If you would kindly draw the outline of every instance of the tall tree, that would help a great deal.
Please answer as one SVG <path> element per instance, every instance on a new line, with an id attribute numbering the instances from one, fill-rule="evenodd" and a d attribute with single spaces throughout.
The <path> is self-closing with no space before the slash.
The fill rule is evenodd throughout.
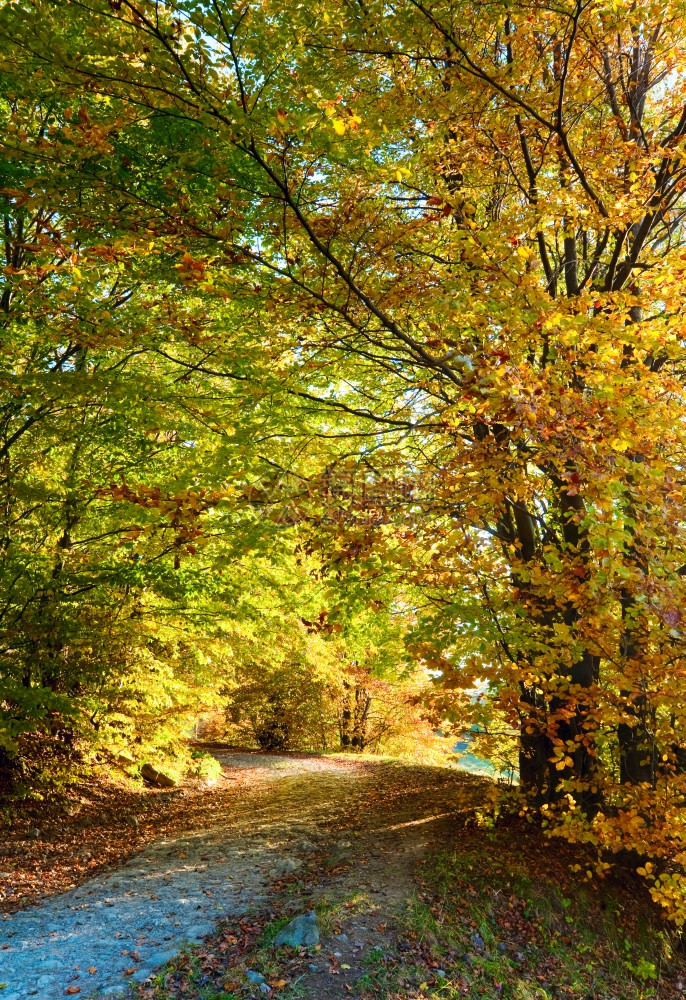
<path id="1" fill-rule="evenodd" d="M 286 475 L 277 469 L 269 486 L 288 484 L 292 518 L 319 518 L 334 562 L 350 564 L 360 587 L 371 587 L 381 564 L 421 590 L 434 622 L 418 631 L 415 650 L 441 668 L 445 683 L 465 687 L 485 676 L 506 717 L 519 726 L 522 788 L 568 833 L 611 847 L 641 847 L 673 864 L 680 848 L 676 812 L 684 794 L 683 633 L 683 337 L 680 317 L 686 97 L 679 53 L 685 23 L 678 4 L 572 3 L 553 9 L 537 3 L 386 2 L 295 5 L 271 0 L 240 8 L 227 3 L 73 0 L 66 18 L 44 3 L 6 7 L 1 23 L 8 74 L 42 78 L 61 91 L 86 86 L 90 104 L 79 109 L 78 141 L 98 150 L 80 166 L 88 202 L 83 217 L 164 243 L 188 285 L 242 304 L 262 398 L 279 399 L 304 447 Z M 188 337 L 176 364 L 229 384 L 240 376 L 242 336 Z M 51 152 L 53 184 L 69 169 L 72 138 L 61 124 Z M 672 905 L 667 874 L 654 891 Z M 29 153 L 21 135 L 12 147 Z"/>

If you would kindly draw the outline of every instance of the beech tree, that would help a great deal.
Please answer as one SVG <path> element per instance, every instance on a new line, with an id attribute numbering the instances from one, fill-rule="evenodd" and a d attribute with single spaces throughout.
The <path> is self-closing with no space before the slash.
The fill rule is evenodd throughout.
<path id="1" fill-rule="evenodd" d="M 499 718 L 518 729 L 521 791 L 557 833 L 594 842 L 601 851 L 639 850 L 655 895 L 683 921 L 681 811 L 684 793 L 683 629 L 684 543 L 683 478 L 683 216 L 685 109 L 682 11 L 675 3 L 576 2 L 553 9 L 537 3 L 387 2 L 314 4 L 73 0 L 56 9 L 41 0 L 2 11 L 3 63 L 13 87 L 65 95 L 45 135 L 7 131 L 7 151 L 60 191 L 80 179 L 70 212 L 109 246 L 122 237 L 166 255 L 184 287 L 242 317 L 240 323 L 180 333 L 170 364 L 228 387 L 242 382 L 243 399 L 281 408 L 281 435 L 295 446 L 244 498 L 303 526 L 355 600 L 374 601 L 383 580 L 415 594 L 412 652 L 439 672 L 446 697 L 486 680 Z"/>

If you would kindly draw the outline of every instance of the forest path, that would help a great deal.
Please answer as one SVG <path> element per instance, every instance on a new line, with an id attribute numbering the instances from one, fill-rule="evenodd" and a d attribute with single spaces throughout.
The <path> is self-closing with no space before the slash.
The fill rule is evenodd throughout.
<path id="1" fill-rule="evenodd" d="M 240 781 L 242 792 L 220 820 L 208 810 L 212 825 L 199 824 L 184 833 L 156 840 L 134 857 L 69 891 L 3 918 L 0 928 L 0 979 L 2 1000 L 24 1000 L 29 995 L 51 1000 L 72 994 L 83 998 L 118 995 L 131 984 L 144 982 L 186 943 L 198 943 L 215 928 L 216 923 L 264 907 L 287 880 L 293 912 L 301 912 L 327 892 L 332 900 L 348 895 L 353 885 L 362 885 L 372 910 L 405 897 L 411 890 L 411 870 L 442 823 L 452 830 L 455 815 L 470 808 L 483 795 L 484 782 L 452 770 L 341 758 L 265 755 L 217 750 L 225 781 Z M 372 932 L 363 943 L 349 945 L 357 955 L 374 944 Z M 356 830 L 354 847 L 340 832 Z M 316 996 L 336 996 L 319 985 Z M 308 869 L 322 873 L 314 879 L 306 876 Z M 329 852 L 329 862 L 318 861 Z"/>

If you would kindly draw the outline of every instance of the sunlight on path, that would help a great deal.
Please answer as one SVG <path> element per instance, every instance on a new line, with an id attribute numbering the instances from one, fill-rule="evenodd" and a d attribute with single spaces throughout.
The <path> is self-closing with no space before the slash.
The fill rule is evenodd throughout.
<path id="1" fill-rule="evenodd" d="M 116 995 L 130 982 L 143 982 L 157 967 L 170 959 L 185 942 L 199 941 L 222 918 L 243 913 L 264 900 L 269 870 L 280 860 L 286 841 L 294 836 L 316 836 L 318 823 L 328 818 L 332 804 L 348 794 L 357 771 L 332 761 L 218 752 L 228 780 L 238 769 L 253 787 L 225 825 L 168 840 L 157 841 L 127 863 L 89 881 L 72 891 L 49 899 L 35 907 L 3 918 L 0 924 L 0 979 L 2 1000 L 23 1000 L 27 996 L 38 996 L 43 1000 L 57 1000 L 69 986 L 80 987 L 80 997 Z"/>

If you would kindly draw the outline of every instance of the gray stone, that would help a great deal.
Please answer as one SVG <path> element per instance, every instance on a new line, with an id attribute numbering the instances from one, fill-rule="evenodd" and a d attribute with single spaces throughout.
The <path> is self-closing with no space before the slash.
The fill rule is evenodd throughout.
<path id="1" fill-rule="evenodd" d="M 291 873 L 297 870 L 302 866 L 302 862 L 300 860 L 287 858 L 277 863 L 269 872 L 270 877 Z"/>
<path id="2" fill-rule="evenodd" d="M 41 830 L 37 828 L 33 828 L 27 831 L 27 838 L 38 840 L 41 836 Z"/>
<path id="3" fill-rule="evenodd" d="M 259 985 L 267 982 L 265 977 L 260 973 L 250 969 L 247 969 L 245 972 L 246 977 L 253 983 Z"/>
<path id="4" fill-rule="evenodd" d="M 260 984 L 260 990 L 263 994 L 267 995 L 267 994 L 271 993 L 271 989 L 268 984 L 265 982 Z"/>
<path id="5" fill-rule="evenodd" d="M 124 821 L 127 825 L 133 829 L 138 829 L 139 825 L 139 821 L 137 817 L 130 815 L 126 816 Z"/>
<path id="6" fill-rule="evenodd" d="M 311 853 L 317 850 L 317 846 L 310 840 L 304 838 L 297 846 L 298 850 L 304 853 Z"/>
<path id="7" fill-rule="evenodd" d="M 290 922 L 278 932 L 274 940 L 274 947 L 286 945 L 293 947 L 312 947 L 319 943 L 319 931 L 316 914 L 312 910 L 307 913 L 300 915 Z"/>

